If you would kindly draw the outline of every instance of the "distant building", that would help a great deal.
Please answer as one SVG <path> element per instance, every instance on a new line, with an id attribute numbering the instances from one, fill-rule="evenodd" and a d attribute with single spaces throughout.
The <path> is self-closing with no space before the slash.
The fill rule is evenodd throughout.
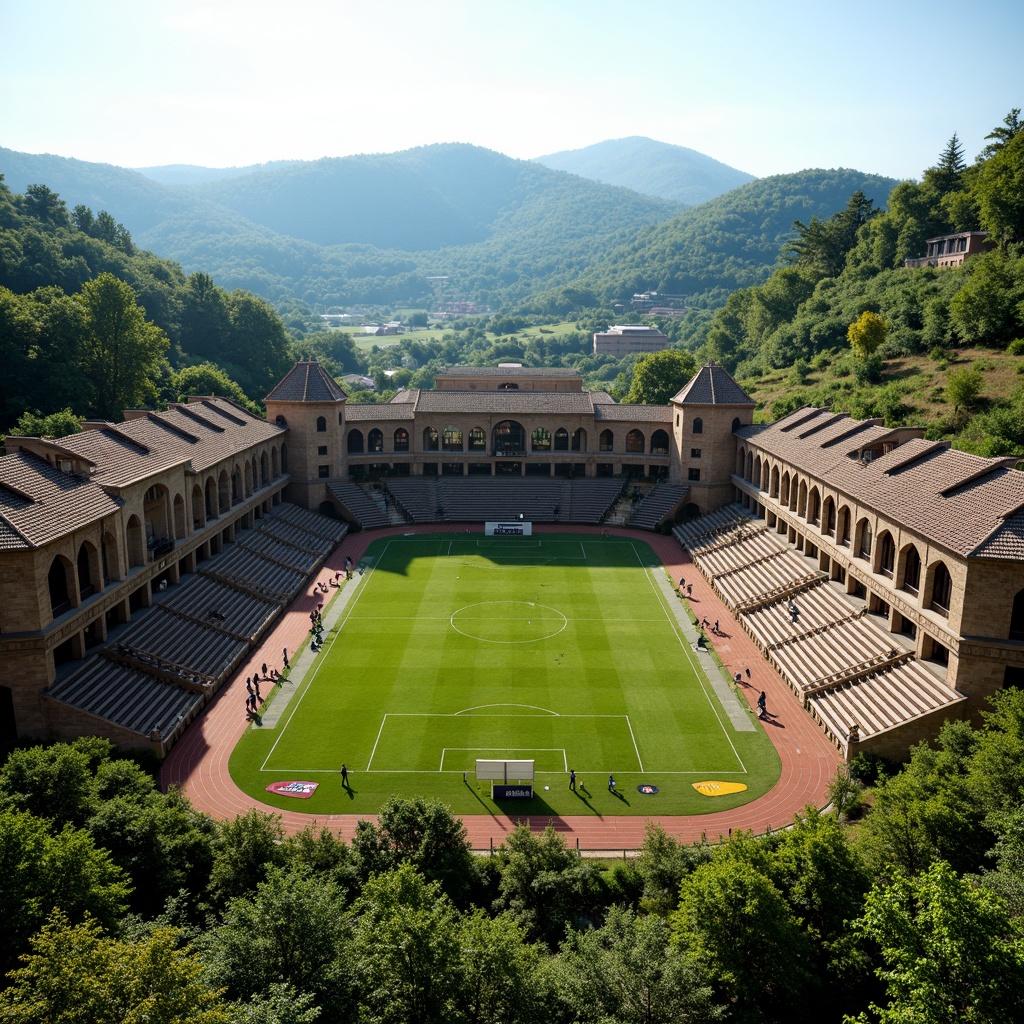
<path id="1" fill-rule="evenodd" d="M 967 231 L 955 234 L 940 236 L 926 240 L 926 253 L 924 257 L 905 260 L 905 267 L 918 268 L 928 266 L 942 267 L 961 266 L 967 258 L 992 249 L 995 245 L 989 238 L 989 232 L 979 232 Z"/>
<path id="2" fill-rule="evenodd" d="M 609 354 L 616 358 L 635 353 L 649 353 L 661 351 L 671 344 L 670 339 L 655 327 L 636 325 L 613 325 L 605 332 L 596 332 L 593 337 L 593 354 Z"/>

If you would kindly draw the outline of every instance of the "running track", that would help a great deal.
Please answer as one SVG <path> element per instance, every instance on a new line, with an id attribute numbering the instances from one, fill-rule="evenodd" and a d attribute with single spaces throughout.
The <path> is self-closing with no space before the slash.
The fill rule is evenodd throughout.
<path id="1" fill-rule="evenodd" d="M 773 718 L 765 727 L 781 758 L 782 770 L 779 783 L 766 795 L 734 810 L 682 817 L 607 817 L 599 815 L 527 818 L 510 815 L 471 815 L 463 818 L 471 845 L 476 851 L 499 845 L 514 827 L 526 820 L 537 831 L 551 824 L 579 849 L 613 851 L 637 849 L 643 841 L 646 820 L 659 820 L 667 832 L 685 842 L 714 840 L 733 831 L 761 832 L 786 826 L 809 805 L 822 808 L 827 801 L 827 786 L 841 760 L 838 750 L 830 743 L 697 570 L 674 538 L 613 528 L 606 532 L 649 543 L 675 582 L 683 575 L 693 585 L 692 606 L 698 617 L 720 622 L 722 635 L 714 639 L 715 651 L 732 675 L 750 668 L 753 682 L 741 690 L 752 707 L 760 690 L 764 688 Z M 296 652 L 308 635 L 309 613 L 319 602 L 310 583 L 305 593 L 294 601 L 247 663 L 243 664 L 176 744 L 163 764 L 162 786 L 178 785 L 196 808 L 220 819 L 229 819 L 255 808 L 281 815 L 286 832 L 299 832 L 314 820 L 310 815 L 277 809 L 253 800 L 234 785 L 228 770 L 228 757 L 247 725 L 242 712 L 245 698 L 244 680 L 263 664 L 280 666 L 282 648 Z M 357 563 L 368 546 L 378 538 L 412 532 L 415 528 L 397 527 L 352 535 L 330 556 L 316 578 L 325 582 L 341 569 L 347 555 Z M 338 814 L 314 819 L 346 839 L 352 838 L 357 820 L 374 816 Z M 555 525 L 538 527 L 536 532 L 595 533 L 594 529 Z M 439 524 L 421 527 L 417 532 L 461 532 L 457 525 Z"/>

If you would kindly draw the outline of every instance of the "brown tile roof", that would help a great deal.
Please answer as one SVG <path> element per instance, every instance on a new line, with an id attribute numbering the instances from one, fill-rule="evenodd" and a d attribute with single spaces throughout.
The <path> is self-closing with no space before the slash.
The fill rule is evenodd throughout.
<path id="1" fill-rule="evenodd" d="M 667 406 L 631 404 L 594 404 L 595 420 L 625 422 L 649 422 L 671 426 L 674 411 Z"/>
<path id="2" fill-rule="evenodd" d="M 912 437 L 881 456 L 865 462 L 855 457 L 857 453 L 887 439 L 898 439 L 899 431 L 887 429 L 873 421 L 861 421 L 819 409 L 801 409 L 771 425 L 740 428 L 735 433 L 755 447 L 836 488 L 839 492 L 926 539 L 961 556 L 1024 559 L 1024 472 L 1012 469 L 1012 460 L 984 458 L 949 448 L 947 444 Z"/>
<path id="3" fill-rule="evenodd" d="M 116 425 L 110 424 L 62 439 L 61 445 L 96 464 L 93 480 L 107 486 L 117 487 L 185 463 L 194 471 L 200 472 L 256 444 L 280 435 L 285 429 L 253 415 L 226 399 L 212 398 L 173 407 L 165 412 L 155 413 Z"/>
<path id="4" fill-rule="evenodd" d="M 464 413 L 468 414 L 499 415 L 511 417 L 543 414 L 592 415 L 594 406 L 590 395 L 585 392 L 542 392 L 500 391 L 488 392 L 451 391 L 419 391 L 416 403 L 417 412 L 428 414 Z"/>
<path id="5" fill-rule="evenodd" d="M 754 401 L 750 398 L 723 367 L 717 364 L 711 363 L 702 367 L 691 380 L 671 401 L 675 403 L 691 405 L 755 405 Z"/>
<path id="6" fill-rule="evenodd" d="M 0 548 L 11 549 L 39 547 L 93 524 L 102 517 L 117 511 L 122 503 L 106 492 L 94 481 L 65 473 L 51 466 L 45 459 L 24 450 L 0 458 Z"/>
<path id="7" fill-rule="evenodd" d="M 301 402 L 313 403 L 343 401 L 347 398 L 347 394 L 327 372 L 318 361 L 299 361 L 274 388 L 266 398 L 266 401 Z"/>
<path id="8" fill-rule="evenodd" d="M 493 376 L 501 376 L 581 378 L 580 371 L 570 368 L 524 367 L 503 367 L 459 366 L 448 366 L 434 375 L 436 376 L 478 376 L 482 377 Z"/>
<path id="9" fill-rule="evenodd" d="M 392 402 L 383 404 L 363 403 L 347 404 L 345 411 L 345 423 L 385 423 L 415 420 L 415 408 L 413 404 L 407 403 L 400 404 Z"/>

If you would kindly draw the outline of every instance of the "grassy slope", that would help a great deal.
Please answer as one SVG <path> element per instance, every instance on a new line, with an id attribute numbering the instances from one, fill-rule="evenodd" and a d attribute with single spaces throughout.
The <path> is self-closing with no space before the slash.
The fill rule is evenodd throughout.
<path id="1" fill-rule="evenodd" d="M 296 692 L 279 728 L 247 732 L 231 757 L 232 775 L 246 792 L 269 803 L 314 814 L 374 812 L 391 795 L 440 797 L 458 813 L 603 814 L 689 814 L 725 809 L 763 794 L 778 780 L 779 758 L 762 731 L 734 733 L 705 682 L 697 678 L 670 608 L 654 580 L 653 556 L 646 546 L 586 539 L 586 562 L 578 537 L 556 546 L 547 536 L 541 549 L 509 541 L 481 556 L 476 539 L 452 542 L 448 535 L 442 541 L 391 541 L 386 557 L 360 585 L 316 671 Z M 488 786 L 472 782 L 475 757 L 537 757 L 539 797 L 498 807 L 490 801 Z M 322 783 L 312 799 L 300 802 L 263 793 L 268 782 L 303 778 Z M 696 793 L 690 783 L 707 779 L 744 781 L 750 788 L 745 794 L 711 800 Z M 568 793 L 562 749 L 588 787 L 589 795 Z M 351 771 L 353 796 L 343 793 L 337 773 L 343 759 Z M 635 790 L 640 781 L 661 787 L 657 798 L 641 797 Z M 607 773 L 615 772 L 620 796 L 607 793 Z M 387 542 L 381 542 L 371 552 L 379 558 Z M 446 771 L 439 772 L 443 747 Z"/>

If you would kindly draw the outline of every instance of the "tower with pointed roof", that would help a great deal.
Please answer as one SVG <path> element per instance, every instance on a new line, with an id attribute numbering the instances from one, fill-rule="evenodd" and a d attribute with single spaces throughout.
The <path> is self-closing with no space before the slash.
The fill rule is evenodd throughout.
<path id="1" fill-rule="evenodd" d="M 671 399 L 673 411 L 673 459 L 679 461 L 672 467 L 671 476 L 690 487 L 690 503 L 703 514 L 734 501 L 735 490 L 731 477 L 735 467 L 736 442 L 732 433 L 738 428 L 752 423 L 755 403 L 723 367 L 712 362 L 700 368 L 690 382 Z"/>
<path id="2" fill-rule="evenodd" d="M 346 474 L 342 445 L 345 429 L 345 392 L 318 361 L 298 361 L 265 399 L 268 420 L 289 428 L 287 447 L 282 450 L 283 469 L 291 476 L 286 491 L 286 499 L 315 511 L 331 501 L 326 485 L 332 480 L 337 480 Z"/>

